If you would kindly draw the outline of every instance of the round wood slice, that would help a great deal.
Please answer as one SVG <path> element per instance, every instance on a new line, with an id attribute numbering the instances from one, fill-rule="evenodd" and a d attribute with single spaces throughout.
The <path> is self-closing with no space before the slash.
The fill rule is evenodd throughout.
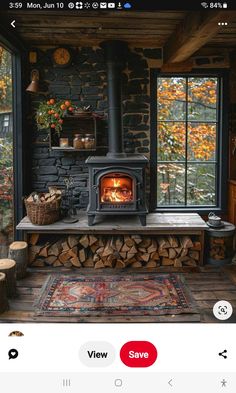
<path id="1" fill-rule="evenodd" d="M 16 241 L 12 243 L 11 244 L 9 247 L 10 250 L 20 250 L 24 249 L 28 247 L 28 244 L 24 241 Z"/>
<path id="2" fill-rule="evenodd" d="M 9 309 L 9 307 L 7 297 L 6 280 L 6 275 L 4 273 L 0 273 L 0 314 L 4 312 Z"/>
<path id="3" fill-rule="evenodd" d="M 13 260 L 8 258 L 3 258 L 5 259 L 0 259 L 0 271 L 5 270 L 7 270 L 13 268 L 16 264 L 17 263 Z"/>
<path id="4" fill-rule="evenodd" d="M 6 286 L 7 296 L 12 298 L 17 296 L 16 283 L 16 263 L 14 260 L 5 258 L 6 259 L 0 259 L 0 272 L 4 273 L 6 276 Z"/>

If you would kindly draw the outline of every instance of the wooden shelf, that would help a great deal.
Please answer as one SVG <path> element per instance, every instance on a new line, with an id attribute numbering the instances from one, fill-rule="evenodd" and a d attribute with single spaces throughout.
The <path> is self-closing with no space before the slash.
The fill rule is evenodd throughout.
<path id="1" fill-rule="evenodd" d="M 64 118 L 63 128 L 59 137 L 54 130 L 50 129 L 49 136 L 49 146 L 51 150 L 54 150 L 68 152 L 89 152 L 96 151 L 97 147 L 97 119 L 91 116 L 67 115 Z M 89 134 L 93 135 L 94 141 L 93 148 L 89 149 L 84 148 L 82 149 L 77 149 L 73 147 L 73 139 L 76 134 L 84 135 Z M 59 147 L 59 138 L 64 137 L 69 139 L 69 147 Z"/>
<path id="2" fill-rule="evenodd" d="M 71 147 L 63 147 L 57 146 L 53 146 L 52 145 L 51 150 L 68 151 L 76 151 L 83 152 L 96 151 L 95 147 L 94 149 L 78 149 Z"/>

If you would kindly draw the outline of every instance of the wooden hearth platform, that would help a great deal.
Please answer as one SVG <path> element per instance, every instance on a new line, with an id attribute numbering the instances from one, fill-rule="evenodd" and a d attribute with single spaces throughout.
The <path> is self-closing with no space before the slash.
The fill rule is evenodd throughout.
<path id="1" fill-rule="evenodd" d="M 75 233 L 82 234 L 87 233 L 104 234 L 108 233 L 117 234 L 132 233 L 151 234 L 166 233 L 170 234 L 174 232 L 193 234 L 202 232 L 208 227 L 202 218 L 197 213 L 152 213 L 147 215 L 147 226 L 141 226 L 140 223 L 139 218 L 135 216 L 124 217 L 120 216 L 107 216 L 109 217 L 100 216 L 96 217 L 96 223 L 92 226 L 88 226 L 88 218 L 86 212 L 81 212 L 78 216 L 79 221 L 75 223 L 70 224 L 59 221 L 53 224 L 41 226 L 32 224 L 27 217 L 24 217 L 21 222 L 17 225 L 17 229 L 29 233 Z"/>
<path id="2" fill-rule="evenodd" d="M 17 282 L 18 294 L 18 298 L 10 301 L 10 310 L 0 315 L 0 323 L 44 322 L 53 323 L 59 322 L 64 323 L 103 323 L 107 322 L 134 323 L 186 322 L 218 322 L 213 315 L 212 308 L 216 301 L 224 299 L 230 301 L 233 307 L 236 308 L 236 266 L 232 266 L 221 268 L 205 267 L 189 268 L 188 272 L 185 271 L 183 274 L 195 300 L 200 313 L 200 321 L 199 320 L 199 315 L 185 315 L 150 317 L 141 316 L 133 318 L 125 317 L 117 317 L 107 318 L 99 317 L 95 318 L 89 317 L 79 319 L 76 317 L 55 317 L 35 316 L 34 312 L 33 303 L 38 296 L 42 285 L 49 274 L 55 272 L 54 268 L 29 269 L 28 276 L 24 279 Z M 96 271 L 89 269 L 83 269 L 78 272 L 78 274 L 92 275 L 97 274 L 111 274 L 115 272 L 108 269 L 102 271 Z M 62 268 L 56 271 L 64 274 L 71 273 L 71 269 Z M 160 272 L 178 271 L 178 269 L 168 269 L 158 268 Z M 227 322 L 236 323 L 236 316 L 235 314 Z M 134 274 L 144 273 L 143 268 L 142 271 L 135 270 Z M 115 274 L 124 274 L 124 271 L 117 270 Z M 149 275 L 152 269 L 147 269 Z"/>

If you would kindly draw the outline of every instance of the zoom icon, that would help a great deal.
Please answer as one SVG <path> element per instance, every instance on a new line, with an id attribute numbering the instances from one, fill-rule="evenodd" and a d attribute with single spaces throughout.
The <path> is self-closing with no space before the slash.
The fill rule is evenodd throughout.
<path id="1" fill-rule="evenodd" d="M 222 300 L 220 301 L 216 302 L 213 308 L 213 313 L 216 318 L 220 320 L 226 320 L 230 318 L 233 312 L 233 309 L 231 304 L 227 301 Z"/>

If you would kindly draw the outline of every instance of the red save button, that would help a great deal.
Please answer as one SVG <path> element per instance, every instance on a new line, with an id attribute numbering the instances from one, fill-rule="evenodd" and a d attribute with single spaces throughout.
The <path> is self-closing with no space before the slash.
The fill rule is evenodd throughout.
<path id="1" fill-rule="evenodd" d="M 148 367 L 152 365 L 156 361 L 158 353 L 156 347 L 151 343 L 147 341 L 131 341 L 126 343 L 125 343 L 122 347 L 120 351 L 120 357 L 122 361 L 126 366 L 131 367 Z"/>

